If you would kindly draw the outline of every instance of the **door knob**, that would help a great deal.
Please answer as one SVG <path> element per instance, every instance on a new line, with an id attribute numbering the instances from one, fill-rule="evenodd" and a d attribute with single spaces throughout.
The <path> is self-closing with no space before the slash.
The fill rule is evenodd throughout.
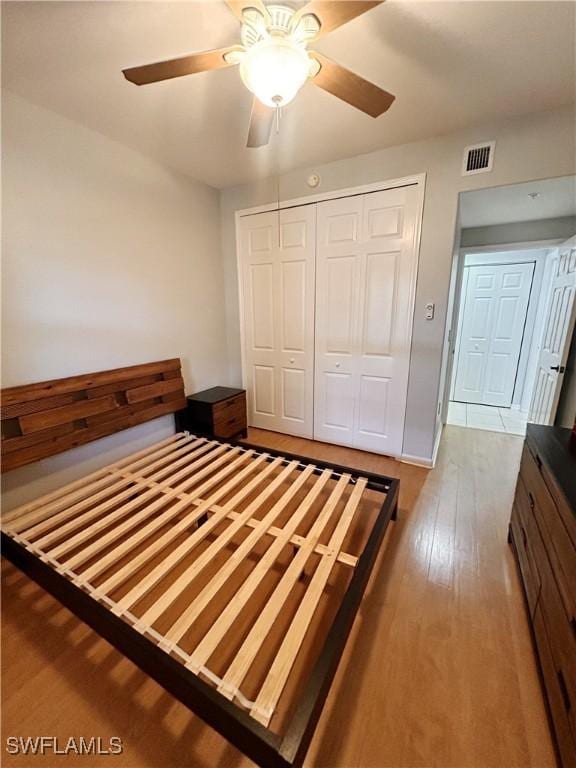
<path id="1" fill-rule="evenodd" d="M 294 358 L 290 358 L 289 362 L 292 364 L 294 363 Z"/>
<path id="2" fill-rule="evenodd" d="M 560 373 L 564 373 L 565 371 L 565 366 L 555 365 L 557 366 L 550 366 L 550 370 L 552 370 L 556 371 Z"/>

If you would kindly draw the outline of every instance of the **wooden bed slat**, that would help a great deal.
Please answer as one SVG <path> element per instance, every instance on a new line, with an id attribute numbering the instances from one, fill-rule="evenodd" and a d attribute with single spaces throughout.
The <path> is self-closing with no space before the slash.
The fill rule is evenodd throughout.
<path id="1" fill-rule="evenodd" d="M 100 478 L 108 474 L 113 467 L 129 466 L 149 454 L 183 438 L 185 433 L 176 433 L 131 455 L 97 470 L 90 474 L 57 489 L 39 498 L 18 507 L 2 516 L 2 523 L 8 523 L 16 518 L 65 496 L 78 489 L 90 488 L 92 484 Z"/>
<path id="2" fill-rule="evenodd" d="M 97 588 L 101 594 L 108 594 L 114 589 L 121 584 L 157 553 L 165 547 L 183 531 L 190 527 L 198 519 L 197 508 L 181 520 L 176 525 L 134 558 L 121 570 L 113 574 Z M 110 555 L 114 554 L 116 560 L 135 545 L 132 539 L 124 543 Z M 200 516 L 210 505 L 211 497 L 202 502 Z M 87 570 L 84 575 L 93 576 L 94 569 L 98 566 L 97 562 L 93 567 Z M 233 462 L 234 468 L 241 461 L 242 455 Z M 199 497 L 205 486 L 197 490 Z M 181 507 L 177 505 L 177 513 L 181 512 Z M 123 611 L 124 607 L 119 607 L 119 613 Z"/>
<path id="3" fill-rule="evenodd" d="M 62 521 L 88 508 L 93 508 L 95 503 L 107 497 L 126 486 L 129 482 L 121 483 L 114 474 L 114 470 L 109 470 L 105 476 L 88 485 L 50 503 L 44 507 L 25 514 L 9 524 L 12 530 L 27 537 L 36 535 L 54 524 Z M 152 468 L 170 461 L 171 457 L 177 456 L 188 449 L 188 445 L 193 441 L 194 437 L 185 437 L 179 441 L 168 445 L 153 453 L 148 454 L 130 466 L 131 469 L 140 469 L 151 464 Z"/>
<path id="4" fill-rule="evenodd" d="M 248 671 L 306 565 L 335 510 L 351 478 L 345 474 L 340 477 L 329 498 L 306 536 L 303 544 L 283 575 L 230 665 L 219 688 L 220 692 L 232 699 Z"/>
<path id="5" fill-rule="evenodd" d="M 241 587 L 196 648 L 191 654 L 191 660 L 185 665 L 198 673 L 210 657 L 256 588 L 272 566 L 298 526 L 302 522 L 330 478 L 333 471 L 325 468 L 285 526 L 282 535 L 277 538 L 266 551 Z M 191 624 L 188 620 L 189 608 L 165 635 L 167 641 L 177 642 Z M 213 579 L 192 605 L 200 602 L 200 596 L 205 592 L 209 593 L 234 570 L 235 563 L 228 563 L 221 569 L 220 576 Z"/>
<path id="6" fill-rule="evenodd" d="M 176 358 L 157 362 L 9 388 L 2 390 L 2 409 L 0 413 L 3 427 L 1 445 L 3 471 L 10 470 L 156 418 L 186 408 L 184 385 L 180 372 L 180 360 Z M 66 424 L 72 425 L 72 429 L 53 430 Z M 38 435 L 34 440 L 30 439 L 31 434 Z"/>
<path id="7" fill-rule="evenodd" d="M 231 540 L 243 525 L 245 519 L 250 518 L 281 485 L 286 482 L 289 476 L 296 468 L 296 463 L 292 462 L 270 483 L 269 483 L 239 516 L 237 520 L 229 526 L 191 566 L 185 570 L 156 603 L 151 606 L 141 618 L 142 622 L 152 624 L 163 612 L 190 584 Z M 262 475 L 253 479 L 251 483 L 221 509 L 209 522 L 212 526 L 219 522 L 227 516 L 228 512 L 261 483 Z M 235 553 L 233 559 L 242 559 L 244 549 L 248 550 L 250 546 L 246 544 L 247 539 Z M 275 470 L 280 465 L 281 461 L 277 460 L 272 463 Z M 259 526 L 263 529 L 266 525 L 265 517 Z M 278 513 L 283 507 L 278 507 Z"/>
<path id="8" fill-rule="evenodd" d="M 120 544 L 117 550 L 97 562 L 98 570 L 95 572 L 100 572 L 118 557 L 118 551 L 123 555 L 135 546 L 176 516 L 190 507 L 203 491 L 212 486 L 214 482 L 210 479 L 197 489 L 190 491 L 189 489 L 209 473 L 215 471 L 225 460 L 227 456 L 222 456 L 196 475 L 175 488 L 140 512 L 87 548 L 69 560 L 66 565 L 70 567 L 74 567 L 90 558 L 98 551 L 109 544 L 134 525 L 129 525 L 130 520 L 137 524 L 156 512 L 160 511 L 167 501 L 182 497 L 180 502 L 171 506 L 168 510 L 153 519 L 142 529 L 136 532 L 130 540 L 130 546 L 127 541 Z M 92 568 L 82 575 L 89 578 L 93 572 Z M 196 518 L 190 521 L 190 525 L 196 522 Z"/>
<path id="9" fill-rule="evenodd" d="M 42 548 L 61 537 L 63 533 L 68 533 L 77 528 L 81 528 L 80 535 L 87 537 L 91 532 L 91 527 L 85 524 L 118 506 L 123 501 L 133 499 L 135 503 L 125 511 L 135 508 L 137 500 L 133 498 L 139 491 L 131 477 L 135 476 L 130 472 L 125 476 L 112 471 L 110 476 L 112 485 L 106 487 L 75 505 L 27 530 L 22 531 L 23 538 L 31 539 L 40 532 L 52 527 L 51 522 L 56 521 L 70 520 L 34 542 L 35 547 Z M 199 439 L 190 439 L 190 442 L 174 451 L 157 459 L 151 464 L 138 468 L 142 473 L 152 472 L 151 478 L 162 478 L 169 474 L 177 466 L 184 464 L 188 467 L 191 460 L 195 459 L 194 468 L 201 466 L 211 459 L 210 455 L 205 457 L 202 455 L 211 450 L 211 445 Z M 156 494 L 138 496 L 140 503 L 151 498 Z M 203 461 L 197 458 L 203 456 Z"/>
<path id="10" fill-rule="evenodd" d="M 366 486 L 366 480 L 359 478 L 336 528 L 332 535 L 328 546 L 332 552 L 324 556 L 316 569 L 306 592 L 278 651 L 257 697 L 252 716 L 264 725 L 268 725 L 302 644 L 308 627 L 335 563 L 334 555 L 342 545 L 360 501 L 363 492 Z"/>
<path id="11" fill-rule="evenodd" d="M 149 536 L 155 530 L 170 520 L 174 515 L 173 509 L 170 509 L 139 532 L 130 540 L 85 571 L 82 575 L 85 578 L 91 579 L 124 554 Z M 207 500 L 191 497 L 189 502 L 193 505 L 202 509 L 194 511 L 187 516 L 184 521 L 180 521 L 179 525 L 190 527 L 207 511 Z M 217 507 L 223 513 L 216 520 L 210 521 L 210 525 L 202 526 L 200 535 L 197 530 L 193 535 L 197 541 L 200 537 L 205 538 L 220 520 L 224 518 L 226 514 L 224 507 Z M 228 502 L 226 508 L 235 504 L 248 492 L 243 489 Z M 131 572 L 143 564 L 137 559 L 129 564 Z M 272 464 L 263 471 L 262 477 L 267 476 L 272 469 Z M 111 587 L 105 583 L 100 589 L 110 590 L 117 584 L 113 582 Z M 216 505 L 210 505 L 211 510 Z M 180 510 L 175 513 L 179 514 Z"/>
<path id="12" fill-rule="evenodd" d="M 60 538 L 63 528 L 67 532 L 76 521 L 55 530 L 34 543 L 35 547 L 42 549 L 54 558 L 58 558 L 70 550 L 88 540 L 115 521 L 120 520 L 129 512 L 142 506 L 142 502 L 151 502 L 144 505 L 144 509 L 132 515 L 118 525 L 109 533 L 101 535 L 98 539 L 65 563 L 71 567 L 87 559 L 124 532 L 161 508 L 173 498 L 179 490 L 185 490 L 184 486 L 189 487 L 197 480 L 195 476 L 169 495 L 162 495 L 158 498 L 154 499 L 159 493 L 154 489 L 144 494 L 139 494 L 134 498 L 135 489 L 131 487 L 88 513 L 90 518 L 99 517 L 91 525 L 82 528 L 77 534 L 73 535 L 57 546 L 51 549 L 45 546 Z M 206 454 L 211 446 L 201 445 L 199 441 L 191 446 L 200 445 L 191 454 L 187 454 L 180 461 L 195 459 L 184 468 L 190 473 L 210 461 L 208 468 L 203 468 L 203 472 L 209 472 L 216 462 L 210 453 Z M 132 498 L 132 500 L 115 509 L 120 498 Z M 164 474 L 170 471 L 169 467 L 155 474 Z M 112 507 L 112 512 L 101 518 L 102 512 L 107 512 Z"/>
<path id="13" fill-rule="evenodd" d="M 118 602 L 115 611 L 119 614 L 130 607 L 142 597 L 175 566 L 194 546 L 202 538 L 198 535 L 185 541 L 174 550 L 170 552 L 168 557 L 157 566 Z M 183 530 L 204 515 L 211 504 L 218 501 L 246 478 L 253 469 L 249 462 L 243 469 L 210 495 L 206 501 L 193 512 L 190 519 L 186 518 L 146 549 L 136 560 L 141 560 L 144 556 L 148 559 L 160 551 Z M 251 451 L 240 456 L 216 476 L 210 479 L 207 483 L 215 484 L 236 470 L 241 463 L 252 455 Z M 204 523 L 202 531 L 195 533 L 207 535 L 210 529 L 208 523 Z M 185 508 L 185 502 L 180 502 L 178 506 Z M 203 486 L 199 491 L 198 496 L 205 491 Z"/>
<path id="14" fill-rule="evenodd" d="M 355 567 L 359 557 L 348 553 L 340 552 L 337 558 L 340 563 L 351 567 Z M 290 539 L 289 544 L 299 548 L 305 543 L 305 537 L 295 534 Z M 282 529 L 276 526 L 272 526 L 266 530 L 266 534 L 275 538 L 282 534 Z M 242 521 L 244 525 L 251 528 L 255 528 L 259 525 L 261 521 L 255 518 Z M 329 551 L 327 546 L 322 544 L 317 544 L 314 551 L 318 554 L 325 554 Z M 233 520 L 237 520 L 240 516 L 240 512 L 232 511 L 227 514 Z M 209 511 L 217 512 L 221 508 L 217 505 L 213 505 Z"/>

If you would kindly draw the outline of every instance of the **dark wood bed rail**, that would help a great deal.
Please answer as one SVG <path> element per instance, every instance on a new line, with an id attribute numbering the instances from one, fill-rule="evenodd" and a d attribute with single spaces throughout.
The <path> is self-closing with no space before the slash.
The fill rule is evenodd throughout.
<path id="1" fill-rule="evenodd" d="M 2 402 L 0 413 L 2 471 L 10 470 L 182 409 L 186 406 L 180 358 L 166 360 L 3 389 L 1 393 Z"/>

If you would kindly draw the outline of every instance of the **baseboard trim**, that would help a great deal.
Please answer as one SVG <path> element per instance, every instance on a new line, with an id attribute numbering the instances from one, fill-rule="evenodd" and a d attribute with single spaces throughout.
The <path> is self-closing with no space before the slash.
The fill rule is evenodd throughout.
<path id="1" fill-rule="evenodd" d="M 444 424 L 441 420 L 436 435 L 434 448 L 433 452 L 432 463 L 433 468 L 436 464 L 439 448 L 443 431 Z"/>
<path id="2" fill-rule="evenodd" d="M 441 423 L 436 435 L 432 458 L 416 456 L 408 454 L 402 454 L 399 460 L 405 463 L 430 469 L 435 467 L 436 463 L 439 447 L 443 429 L 443 424 Z"/>
<path id="3" fill-rule="evenodd" d="M 427 459 L 420 457 L 407 454 L 403 454 L 399 459 L 402 463 L 406 463 L 412 465 L 422 467 L 429 469 L 433 468 L 433 464 L 431 459 Z"/>

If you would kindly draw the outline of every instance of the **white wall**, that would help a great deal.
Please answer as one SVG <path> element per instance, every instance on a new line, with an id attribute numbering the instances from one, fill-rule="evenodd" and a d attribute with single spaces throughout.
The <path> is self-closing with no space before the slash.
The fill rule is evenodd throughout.
<path id="1" fill-rule="evenodd" d="M 566 216 L 557 218 L 545 219 L 463 229 L 461 236 L 461 247 L 480 246 L 488 246 L 543 241 L 553 239 L 566 240 L 576 232 L 576 216 Z"/>
<path id="2" fill-rule="evenodd" d="M 187 393 L 226 380 L 226 341 L 223 309 L 224 293 L 220 245 L 219 200 L 218 191 L 167 170 L 134 151 L 5 91 L 3 95 L 3 387 L 173 357 L 181 357 Z M 5 474 L 3 486 L 5 508 L 13 506 L 173 432 L 172 415 Z"/>
<path id="3" fill-rule="evenodd" d="M 234 216 L 236 210 L 275 201 L 279 186 L 281 201 L 309 194 L 306 179 L 311 172 L 318 173 L 322 180 L 318 192 L 377 182 L 423 172 L 427 173 L 424 213 L 404 444 L 404 453 L 425 460 L 431 460 L 436 429 L 443 344 L 458 196 L 459 191 L 572 174 L 575 170 L 574 115 L 573 109 L 565 108 L 478 126 L 427 141 L 398 146 L 327 164 L 300 169 L 281 176 L 224 190 L 221 195 L 222 240 L 226 287 L 226 304 L 230 384 L 241 384 L 241 366 Z M 497 139 L 494 168 L 492 173 L 461 177 L 462 152 L 466 145 L 489 139 Z M 424 306 L 429 300 L 436 303 L 436 316 L 431 322 L 424 319 Z M 382 131 L 387 126 L 382 117 Z"/>

